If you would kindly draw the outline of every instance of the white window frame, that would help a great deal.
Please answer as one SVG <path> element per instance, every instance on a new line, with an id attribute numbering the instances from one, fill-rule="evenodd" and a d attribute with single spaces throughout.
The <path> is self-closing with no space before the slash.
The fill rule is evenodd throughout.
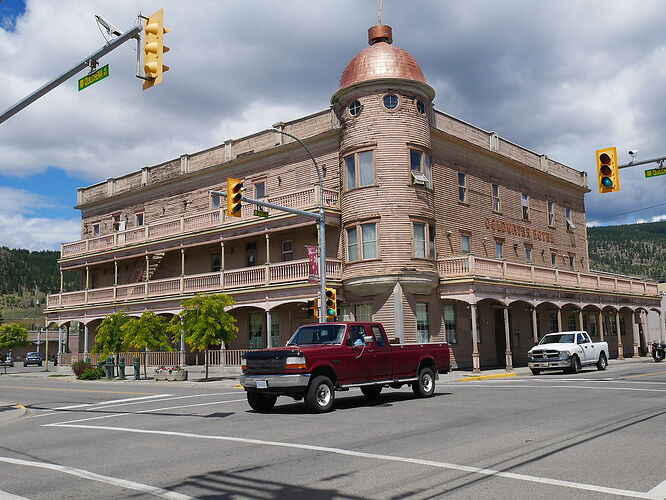
<path id="1" fill-rule="evenodd" d="M 446 303 L 443 306 L 443 310 L 442 315 L 444 326 L 445 331 L 446 341 L 451 344 L 457 344 L 457 315 L 456 304 Z M 449 313 L 447 318 L 447 312 Z"/>
<path id="2" fill-rule="evenodd" d="M 369 222 L 355 225 L 346 229 L 346 236 L 347 262 L 354 262 L 368 260 L 374 260 L 379 258 L 379 253 L 378 240 L 379 242 L 378 226 L 378 222 Z M 363 238 L 363 227 L 374 226 L 375 238 L 374 240 L 368 240 Z M 371 245 L 374 245 L 374 256 L 370 257 L 366 257 L 367 250 L 365 249 Z M 350 249 L 351 245 L 355 247 L 356 259 L 350 259 L 351 254 Z M 349 234 L 355 234 L 357 240 L 352 244 L 350 244 Z"/>
<path id="3" fill-rule="evenodd" d="M 468 204 L 467 178 L 467 173 L 462 171 L 457 171 L 458 200 L 460 204 L 461 203 Z"/>
<path id="4" fill-rule="evenodd" d="M 525 255 L 526 263 L 531 264 L 533 263 L 533 247 L 529 245 L 525 245 Z"/>
<path id="5" fill-rule="evenodd" d="M 431 186 L 432 167 L 430 154 L 424 151 L 418 149 L 410 148 L 409 151 L 409 156 L 410 170 L 414 184 L 420 184 L 430 188 Z M 419 155 L 418 165 L 415 164 L 415 155 Z"/>
<path id="6" fill-rule="evenodd" d="M 500 213 L 501 211 L 500 191 L 500 187 L 498 183 L 491 183 L 491 196 L 492 202 L 491 207 L 493 212 Z"/>
<path id="7" fill-rule="evenodd" d="M 137 227 L 141 227 L 145 225 L 145 213 L 143 212 L 137 212 L 135 215 L 135 226 Z"/>
<path id="8" fill-rule="evenodd" d="M 573 214 L 571 208 L 572 207 L 565 207 L 565 211 L 566 227 L 567 231 L 571 232 L 575 227 L 575 226 L 573 222 Z"/>
<path id="9" fill-rule="evenodd" d="M 371 186 L 376 184 L 376 178 L 375 157 L 374 150 L 366 150 L 358 151 L 344 157 L 344 185 L 345 191 L 349 191 L 355 189 L 367 186 Z M 371 158 L 371 179 L 364 179 L 362 168 L 361 157 L 366 155 L 369 154 Z M 353 176 L 349 175 L 353 167 Z M 353 177 L 353 181 L 350 183 L 350 177 Z"/>
<path id="10" fill-rule="evenodd" d="M 552 201 L 547 201 L 547 206 L 548 226 L 550 227 L 554 227 L 555 225 L 555 203 Z"/>
<path id="11" fill-rule="evenodd" d="M 504 241 L 499 240 L 495 240 L 495 258 L 498 259 L 503 259 L 504 257 L 503 253 L 504 247 Z"/>
<path id="12" fill-rule="evenodd" d="M 461 234 L 460 237 L 461 249 L 461 253 L 465 255 L 467 255 L 471 254 L 471 235 L 467 234 Z M 464 243 L 466 240 L 466 246 Z M 464 247 L 467 246 L 467 248 Z"/>
<path id="13" fill-rule="evenodd" d="M 522 220 L 530 221 L 530 217 L 529 194 L 525 192 L 521 192 L 521 210 Z"/>
<path id="14" fill-rule="evenodd" d="M 413 243 L 412 248 L 412 258 L 431 259 L 436 259 L 435 238 L 435 226 L 426 222 L 414 221 L 412 224 L 412 239 Z M 423 227 L 423 239 L 417 240 L 417 226 Z"/>
<path id="15" fill-rule="evenodd" d="M 221 209 L 222 207 L 222 197 L 221 195 L 212 193 L 211 195 L 210 202 L 210 208 L 213 210 Z"/>
<path id="16" fill-rule="evenodd" d="M 429 343 L 431 340 L 428 303 L 418 302 L 415 305 L 415 313 L 417 328 L 417 343 Z"/>
<path id="17" fill-rule="evenodd" d="M 283 262 L 294 260 L 293 240 L 281 240 L 281 254 Z"/>
<path id="18" fill-rule="evenodd" d="M 260 180 L 262 181 L 256 181 L 252 184 L 254 184 L 254 195 L 255 199 L 262 199 L 266 198 L 266 184 L 265 180 Z"/>
<path id="19" fill-rule="evenodd" d="M 358 304 L 354 306 L 354 321 L 369 322 L 373 322 L 373 315 L 372 306 L 371 302 L 366 304 Z"/>

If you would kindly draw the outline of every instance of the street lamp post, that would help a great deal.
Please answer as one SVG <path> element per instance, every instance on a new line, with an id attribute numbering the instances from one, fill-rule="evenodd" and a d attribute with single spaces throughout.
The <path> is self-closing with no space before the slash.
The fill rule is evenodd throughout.
<path id="1" fill-rule="evenodd" d="M 319 216 L 318 220 L 319 228 L 318 232 L 320 283 L 320 301 L 319 322 L 326 322 L 326 244 L 325 223 L 324 200 L 324 192 L 323 173 L 314 156 L 307 146 L 297 137 L 281 129 L 283 124 L 277 123 L 273 125 L 272 131 L 290 137 L 299 143 L 306 151 L 314 163 L 318 177 L 319 189 Z"/>

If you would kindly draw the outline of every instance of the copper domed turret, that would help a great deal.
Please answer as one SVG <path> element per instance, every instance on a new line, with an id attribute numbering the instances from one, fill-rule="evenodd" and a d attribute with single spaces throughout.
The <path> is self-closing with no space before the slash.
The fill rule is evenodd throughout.
<path id="1" fill-rule="evenodd" d="M 390 26 L 384 25 L 376 25 L 368 29 L 368 36 L 370 47 L 365 48 L 354 57 L 344 70 L 340 80 L 339 90 L 363 81 L 387 78 L 395 78 L 418 81 L 425 84 L 426 80 L 418 63 L 407 51 L 392 45 L 392 30 Z"/>

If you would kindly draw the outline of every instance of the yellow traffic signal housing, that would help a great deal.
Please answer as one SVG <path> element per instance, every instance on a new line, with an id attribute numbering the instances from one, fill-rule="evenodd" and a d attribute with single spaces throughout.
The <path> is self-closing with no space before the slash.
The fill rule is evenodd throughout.
<path id="1" fill-rule="evenodd" d="M 620 187 L 619 165 L 618 161 L 617 152 L 615 147 L 598 150 L 596 152 L 596 157 L 598 184 L 599 193 L 605 193 L 619 191 Z"/>
<path id="2" fill-rule="evenodd" d="M 144 60 L 144 73 L 147 80 L 144 80 L 143 89 L 145 90 L 154 86 L 162 82 L 163 73 L 170 68 L 163 64 L 163 57 L 164 53 L 169 51 L 168 47 L 164 45 L 164 34 L 169 32 L 170 30 L 164 26 L 164 10 L 160 9 L 148 17 L 144 30 L 143 44 Z"/>
<path id="3" fill-rule="evenodd" d="M 335 319 L 336 315 L 336 290 L 332 288 L 326 288 L 325 294 L 326 296 L 326 319 Z"/>
<path id="4" fill-rule="evenodd" d="M 307 316 L 310 317 L 319 318 L 319 307 L 320 301 L 319 297 L 317 297 L 312 300 L 308 300 L 308 309 Z"/>
<path id="5" fill-rule="evenodd" d="M 227 178 L 227 215 L 234 217 L 241 217 L 241 206 L 243 186 L 243 180 L 232 178 Z"/>

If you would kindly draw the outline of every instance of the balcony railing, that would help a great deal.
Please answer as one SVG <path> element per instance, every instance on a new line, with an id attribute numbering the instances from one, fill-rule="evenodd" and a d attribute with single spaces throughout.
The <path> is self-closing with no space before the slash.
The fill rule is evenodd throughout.
<path id="1" fill-rule="evenodd" d="M 250 220 L 256 220 L 253 205 L 243 205 L 240 218 L 227 218 L 224 209 L 219 209 L 182 216 L 178 218 L 164 219 L 139 227 L 69 243 L 61 244 L 61 258 L 67 258 L 93 252 L 102 251 L 155 240 L 169 236 L 182 235 Z M 314 187 L 309 189 L 267 198 L 267 202 L 293 208 L 306 209 L 315 207 L 319 205 L 319 187 Z M 338 192 L 334 190 L 324 189 L 324 207 L 329 208 L 339 209 L 339 199 Z M 266 209 L 270 216 L 285 213 L 274 209 Z"/>
<path id="2" fill-rule="evenodd" d="M 218 291 L 230 291 L 251 287 L 275 285 L 287 283 L 306 283 L 309 276 L 309 259 L 304 259 L 280 263 L 228 270 L 217 272 L 146 281 L 102 288 L 48 295 L 47 300 L 47 309 L 54 309 L 77 306 L 95 305 L 105 303 L 121 303 L 126 301 L 170 296 L 187 295 L 194 293 Z M 326 271 L 328 279 L 341 279 L 341 260 L 328 259 Z"/>
<path id="3" fill-rule="evenodd" d="M 494 259 L 483 258 L 470 255 L 462 257 L 447 258 L 438 261 L 438 268 L 439 276 L 443 279 L 465 277 L 482 277 L 508 281 L 550 285 L 606 292 L 628 293 L 655 296 L 659 296 L 658 283 L 640 280 L 629 277 L 600 273 L 588 273 L 554 268 L 542 267 Z"/>

